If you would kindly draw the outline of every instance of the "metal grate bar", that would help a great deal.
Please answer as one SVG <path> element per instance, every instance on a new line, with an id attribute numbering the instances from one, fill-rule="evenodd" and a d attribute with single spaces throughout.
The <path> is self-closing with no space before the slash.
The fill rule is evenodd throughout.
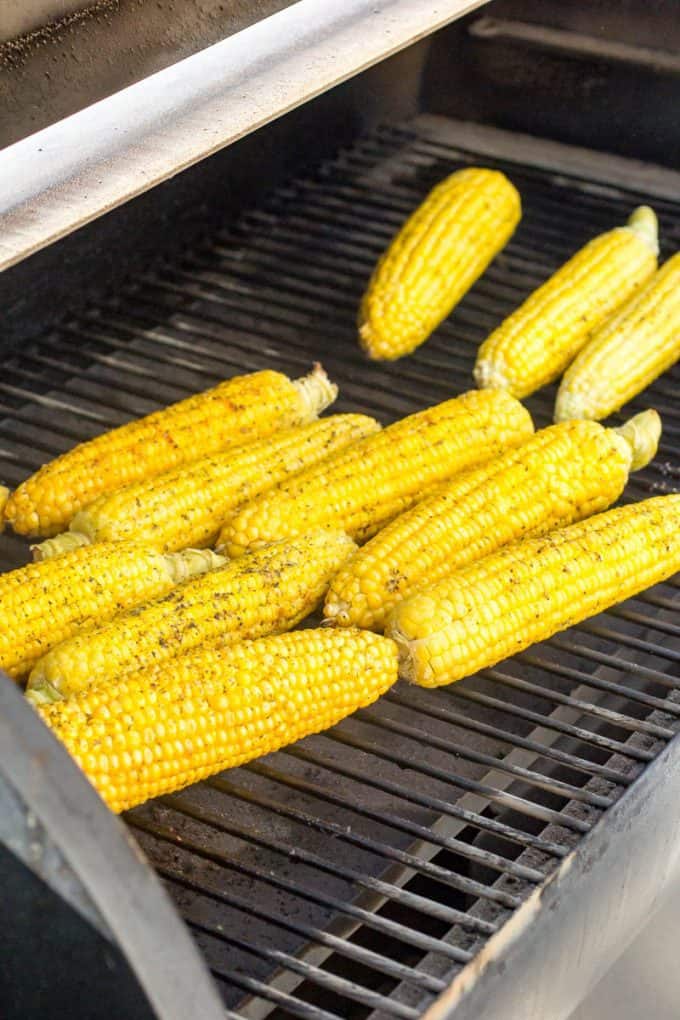
<path id="1" fill-rule="evenodd" d="M 654 753 L 620 742 L 583 728 L 558 720 L 553 716 L 545 718 L 541 714 L 475 691 L 458 687 L 456 690 L 443 692 L 444 696 L 461 699 L 494 708 L 570 737 L 584 744 L 591 744 L 595 747 L 604 749 L 613 754 L 618 754 L 644 762 L 654 759 Z"/>
<path id="2" fill-rule="evenodd" d="M 337 762 L 329 764 L 320 756 L 309 752 L 305 745 L 297 745 L 286 749 L 286 754 L 323 767 L 331 772 L 354 779 L 377 790 L 392 794 L 427 808 L 439 814 L 445 815 L 488 833 L 496 835 L 509 842 L 532 848 L 550 855 L 560 858 L 566 855 L 568 848 L 553 841 L 546 840 L 476 812 L 467 810 L 445 800 L 401 787 L 397 784 L 366 775 L 358 769 L 352 769 Z M 447 841 L 442 841 L 440 845 L 448 845 Z"/>
<path id="3" fill-rule="evenodd" d="M 291 971 L 306 979 L 312 979 L 317 985 L 338 995 L 374 1009 L 379 1009 L 403 1020 L 417 1020 L 419 1012 L 404 1006 L 397 1002 L 392 1002 L 384 996 L 362 988 L 354 983 L 327 972 L 287 953 L 260 945 L 255 945 L 231 932 L 225 932 L 219 927 L 189 920 L 190 926 L 196 930 L 205 932 L 225 943 Z"/>
<path id="4" fill-rule="evenodd" d="M 168 881 L 181 885 L 200 894 L 209 896 L 241 911 L 247 916 L 257 917 L 273 925 L 291 931 L 328 948 L 339 954 L 398 980 L 421 987 L 436 995 L 446 987 L 446 983 L 423 972 L 402 964 L 367 948 L 308 924 L 301 923 L 276 913 L 260 909 L 249 900 L 215 889 L 205 890 L 202 885 L 176 870 L 166 865 L 159 865 L 157 869 L 159 874 Z"/>
<path id="5" fill-rule="evenodd" d="M 365 718 L 390 731 L 415 740 L 424 745 L 431 745 L 455 756 L 478 763 L 523 780 L 527 783 L 560 795 L 585 802 L 600 808 L 611 806 L 612 800 L 577 788 L 568 783 L 557 781 L 547 781 L 542 775 L 474 751 L 454 741 L 437 739 L 421 728 L 400 723 L 382 717 L 378 719 L 371 709 L 358 711 L 355 718 Z"/>
<path id="6" fill-rule="evenodd" d="M 508 735 L 508 743 L 533 752 L 538 756 L 547 758 L 589 775 L 595 774 L 626 787 L 631 782 L 631 777 L 619 771 L 533 740 L 524 738 L 516 734 Z M 491 736 L 498 736 L 499 732 L 496 727 L 486 724 L 439 706 L 429 705 L 425 708 L 421 703 L 418 707 L 420 712 L 434 718 L 457 725 L 462 725 L 475 732 Z M 415 702 L 406 698 L 401 692 L 397 693 L 390 692 L 384 699 L 409 708 L 413 706 Z"/>
<path id="7" fill-rule="evenodd" d="M 603 626 L 590 624 L 583 627 L 589 634 L 608 640 L 621 646 L 648 652 L 653 655 L 658 655 L 659 649 L 654 642 L 629 635 L 622 631 Z M 657 621 L 654 628 L 668 635 L 680 637 L 680 627 Z M 680 651 L 666 645 L 663 650 L 663 654 L 669 661 L 680 662 Z M 611 614 L 633 622 L 644 623 L 645 618 L 637 614 L 623 611 L 615 614 Z"/>
<path id="8" fill-rule="evenodd" d="M 452 872 L 390 846 L 383 842 L 348 831 L 339 825 L 288 807 L 284 808 L 276 801 L 240 789 L 226 779 L 220 778 L 208 781 L 213 788 L 267 808 L 270 812 L 296 820 L 333 835 L 337 840 L 350 842 L 427 875 L 441 883 L 469 892 L 470 885 Z M 433 912 L 433 904 L 381 880 L 370 879 L 328 862 L 320 862 L 318 858 L 295 847 L 286 849 L 286 853 L 331 873 L 347 878 L 375 892 L 413 907 L 426 914 Z M 436 905 L 434 915 L 445 921 L 465 925 L 489 935 L 495 927 L 452 908 Z M 478 883 L 474 893 L 495 898 L 493 891 Z M 518 899 L 510 898 L 508 905 L 515 907 L 519 905 Z M 537 873 L 534 881 L 541 881 L 544 875 Z"/>
<path id="9" fill-rule="evenodd" d="M 481 850 L 460 840 L 442 837 L 431 829 L 395 815 L 372 810 L 326 790 L 321 793 L 315 785 L 299 778 L 288 775 L 267 765 L 255 764 L 248 767 L 250 771 L 273 778 L 278 782 L 297 790 L 310 793 L 321 798 L 328 803 L 332 803 L 380 823 L 409 833 L 421 839 L 455 852 L 482 866 L 534 882 L 541 882 L 544 876 L 542 872 L 519 865 L 496 854 Z M 453 886 L 468 894 L 480 898 L 487 898 L 511 908 L 518 906 L 517 899 L 479 882 L 456 876 Z M 290 817 L 296 816 L 311 825 L 320 826 L 319 820 L 299 812 L 283 811 L 276 803 L 271 809 L 276 813 L 282 813 Z M 230 792 L 239 792 L 230 786 Z M 412 866 L 411 861 L 402 861 Z"/>
<path id="10" fill-rule="evenodd" d="M 607 721 L 623 729 L 646 733 L 662 739 L 672 739 L 673 731 L 657 724 L 640 720 L 606 708 L 550 690 L 494 669 L 483 672 L 485 675 L 506 686 L 538 695 L 557 704 L 570 706 L 579 710 L 585 715 L 592 715 Z"/>
<path id="11" fill-rule="evenodd" d="M 550 641 L 551 646 L 614 668 L 627 674 L 635 675 L 672 689 L 680 689 L 680 682 L 665 672 L 587 647 L 579 643 L 567 643 L 563 639 L 554 639 Z M 648 700 L 649 696 L 623 685 L 612 684 L 606 688 L 633 700 L 637 700 L 651 707 L 659 708 L 672 714 L 680 715 L 680 706 L 662 699 Z M 629 641 L 638 643 L 631 645 L 658 654 L 659 648 L 650 642 L 642 642 L 630 636 Z M 680 653 L 664 646 L 663 653 L 667 659 L 680 660 Z M 617 643 L 624 644 L 616 631 L 606 631 Z M 589 632 L 597 631 L 602 637 L 605 632 L 603 628 L 585 628 Z M 575 671 L 571 670 L 568 675 L 573 676 Z M 528 655 L 525 660 L 529 661 Z"/>
<path id="12" fill-rule="evenodd" d="M 217 814 L 198 807 L 179 794 L 163 799 L 168 805 L 210 825 L 214 829 L 237 835 L 251 842 L 274 850 L 289 859 L 294 859 L 378 894 L 388 900 L 392 900 L 411 908 L 424 916 L 430 916 L 451 924 L 460 923 L 474 930 L 489 934 L 495 931 L 495 926 L 479 920 L 460 911 L 407 892 L 394 884 L 359 873 L 352 868 L 340 865 L 296 846 L 288 846 L 258 833 L 247 832 L 235 825 L 227 823 Z M 209 784 L 222 792 L 230 792 L 226 781 L 214 780 Z"/>
<path id="13" fill-rule="evenodd" d="M 587 832 L 590 826 L 578 819 L 566 816 L 521 797 L 498 790 L 488 785 L 421 762 L 417 767 L 419 771 L 434 778 L 443 780 L 466 791 L 483 795 L 492 803 L 521 812 L 532 818 L 561 825 L 579 832 Z M 377 756 L 394 762 L 406 768 L 414 768 L 411 760 L 400 754 L 383 748 L 377 749 L 369 744 L 365 744 L 355 736 L 348 734 L 346 728 L 341 724 L 332 731 L 333 739 L 361 750 L 372 749 Z"/>
<path id="14" fill-rule="evenodd" d="M 572 679 L 592 688 L 625 697 L 630 701 L 651 708 L 656 708 L 667 712 L 672 715 L 680 715 L 680 706 L 674 705 L 660 698 L 637 691 L 625 685 L 613 683 L 594 676 L 584 671 L 553 663 L 540 656 L 526 654 L 521 656 L 521 661 L 537 668 L 550 668 L 552 672 L 561 677 Z M 607 664 L 616 663 L 615 657 L 595 653 L 586 657 L 595 661 Z M 564 646 L 565 652 L 571 653 L 576 651 L 578 646 Z M 670 678 L 666 681 L 668 686 L 675 687 Z M 626 668 L 626 662 L 620 662 L 619 668 Z M 644 675 L 655 672 L 649 669 Z M 582 649 L 579 654 L 584 654 Z"/>
<path id="15" fill-rule="evenodd" d="M 179 837 L 171 830 L 156 823 L 150 824 L 137 813 L 128 817 L 131 826 L 156 838 L 192 851 L 197 856 L 220 863 L 284 891 L 299 895 L 351 917 L 385 936 L 403 941 L 423 951 L 438 954 L 457 962 L 468 962 L 472 955 L 439 939 L 433 938 L 404 924 L 398 924 L 353 904 L 305 887 L 299 882 L 290 882 L 276 875 L 246 864 L 241 860 L 233 861 L 227 856 L 209 850 L 194 841 Z M 182 811 L 181 807 L 173 804 L 175 810 Z"/>

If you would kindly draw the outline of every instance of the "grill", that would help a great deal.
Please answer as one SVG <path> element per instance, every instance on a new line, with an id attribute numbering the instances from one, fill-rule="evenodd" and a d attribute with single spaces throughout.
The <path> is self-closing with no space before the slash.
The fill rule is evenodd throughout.
<path id="1" fill-rule="evenodd" d="M 433 692 L 403 685 L 327 733 L 128 813 L 126 823 L 156 871 L 208 964 L 230 1019 L 419 1018 L 459 975 L 462 982 L 491 938 L 509 932 L 530 895 L 542 889 L 573 850 L 587 845 L 592 830 L 672 740 L 680 722 L 678 583 L 671 581 L 465 682 Z M 6 356 L 0 381 L 0 476 L 11 485 L 72 444 L 235 373 L 270 366 L 298 376 L 319 358 L 342 389 L 336 410 L 372 413 L 385 423 L 469 388 L 476 346 L 494 325 L 590 236 L 624 221 L 632 206 L 651 199 L 622 162 L 625 184 L 603 183 L 605 163 L 593 158 L 591 176 L 554 160 L 554 146 L 423 115 L 400 126 L 383 126 L 314 171 L 277 188 L 262 202 L 172 260 L 158 261 L 105 299 Z M 445 324 L 405 364 L 368 364 L 356 346 L 353 316 L 373 262 L 405 216 L 437 180 L 461 166 L 481 163 L 503 169 L 523 194 L 524 218 L 514 238 Z M 625 501 L 676 490 L 680 468 L 680 370 L 675 368 L 626 411 L 656 406 L 665 421 L 661 451 L 652 465 L 630 479 Z M 655 195 L 666 254 L 680 247 L 680 205 Z M 6 534 L 0 540 L 0 569 L 25 560 L 25 545 Z M 538 426 L 548 424 L 555 392 L 546 390 L 527 402 Z"/>

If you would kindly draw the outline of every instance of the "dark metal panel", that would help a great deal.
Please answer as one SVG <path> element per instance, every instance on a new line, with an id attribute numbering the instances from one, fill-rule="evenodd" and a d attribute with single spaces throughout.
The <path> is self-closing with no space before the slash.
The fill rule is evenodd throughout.
<path id="1" fill-rule="evenodd" d="M 13 799 L 22 805 L 27 827 L 34 839 L 22 840 L 20 831 L 10 834 L 9 848 L 57 895 L 69 884 L 68 902 L 77 903 L 79 915 L 91 918 L 125 956 L 154 1014 L 168 1020 L 197 1016 L 211 1020 L 223 1016 L 201 960 L 144 858 L 119 821 L 110 813 L 62 746 L 58 743 L 12 681 L 0 673 L 0 775 L 3 785 L 13 789 Z M 15 974 L 41 988 L 41 952 L 51 947 L 41 933 L 42 924 L 31 941 L 31 927 L 23 929 L 24 966 Z M 58 971 L 50 970 L 57 998 L 67 988 L 89 985 L 86 974 L 64 970 L 62 986 Z M 13 988 L 17 1003 L 31 1000 L 30 987 Z M 77 945 L 82 944 L 81 963 L 88 950 L 88 938 L 78 931 Z M 5 857 L 8 871 L 2 882 L 10 880 L 11 857 Z M 2 928 L 12 927 L 6 914 Z M 40 852 L 36 852 L 33 843 L 41 841 Z M 73 927 L 66 912 L 64 924 Z M 48 1002 L 44 1015 L 50 1016 Z M 89 994 L 98 994 L 91 985 Z M 29 891 L 26 898 L 34 903 Z"/>
<path id="2" fill-rule="evenodd" d="M 648 2 L 605 0 L 586 4 L 553 0 L 496 0 L 487 14 L 475 15 L 435 39 L 424 87 L 424 107 L 428 112 L 469 119 L 504 128 L 678 167 L 680 158 L 680 135 L 675 114 L 680 94 L 677 5 L 671 0 Z"/>

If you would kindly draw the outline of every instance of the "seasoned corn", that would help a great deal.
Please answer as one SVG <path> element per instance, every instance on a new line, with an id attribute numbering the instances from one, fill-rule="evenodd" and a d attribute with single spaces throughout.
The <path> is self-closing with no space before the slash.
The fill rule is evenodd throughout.
<path id="1" fill-rule="evenodd" d="M 96 683 L 119 681 L 124 674 L 163 661 L 216 639 L 226 643 L 288 630 L 310 613 L 322 599 L 332 576 L 356 546 L 343 532 L 316 531 L 294 540 L 271 545 L 179 587 L 161 599 L 150 602 L 93 631 L 76 636 L 54 648 L 38 662 L 29 676 L 28 691 L 34 701 L 56 700 L 75 694 Z"/>
<path id="2" fill-rule="evenodd" d="M 341 528 L 357 540 L 364 540 L 377 532 L 382 526 L 422 498 L 425 492 L 464 469 L 499 454 L 502 450 L 518 445 L 534 432 L 529 413 L 515 399 L 499 391 L 473 391 L 408 417 L 338 453 L 262 494 L 241 508 L 220 533 L 217 546 L 235 557 L 251 546 L 297 534 L 315 526 Z"/>
<path id="3" fill-rule="evenodd" d="M 201 459 L 147 481 L 140 482 L 99 498 L 75 516 L 68 531 L 33 548 L 37 560 L 59 555 L 69 547 L 105 540 L 129 538 L 163 550 L 174 550 L 189 546 L 198 548 L 214 544 L 221 525 L 238 506 L 279 482 L 360 438 L 379 431 L 380 425 L 370 417 L 357 414 L 330 416 L 307 425 L 285 431 L 243 447 Z"/>
<path id="4" fill-rule="evenodd" d="M 360 342 L 371 358 L 392 360 L 409 353 L 423 343 L 454 307 L 511 237 L 521 216 L 520 196 L 512 183 L 500 172 L 482 168 L 466 168 L 451 175 L 437 185 L 402 227 L 377 265 L 361 303 L 358 323 Z"/>
<path id="5" fill-rule="evenodd" d="M 574 418 L 603 419 L 625 404 L 680 358 L 680 252 L 667 261 L 662 267 L 621 310 L 618 314 L 603 325 L 576 357 L 562 379 L 556 400 L 555 419 L 559 421 Z"/>
<path id="6" fill-rule="evenodd" d="M 520 399 L 559 377 L 578 353 L 601 326 L 655 272 L 658 249 L 656 215 L 647 207 L 641 207 L 632 214 L 627 225 L 596 237 L 577 253 L 540 287 L 489 336 L 480 347 L 474 372 L 475 380 L 480 387 L 502 388 Z"/>
<path id="7" fill-rule="evenodd" d="M 279 429 L 308 422 L 335 399 L 338 388 L 331 384 L 319 365 L 310 375 L 294 382 L 278 372 L 264 371 L 231 379 L 207 391 L 120 427 L 77 446 L 46 465 L 23 483 L 10 496 L 5 507 L 5 518 L 19 534 L 50 536 L 63 531 L 78 511 L 103 494 L 162 473 L 189 461 L 272 434 Z"/>
<path id="8" fill-rule="evenodd" d="M 194 550 L 165 555 L 127 542 L 116 542 L 73 551 L 56 561 L 28 565 L 0 576 L 0 667 L 13 677 L 20 678 L 52 647 L 78 633 L 93 627 L 138 604 L 166 594 L 179 582 L 223 564 L 224 559 L 211 552 Z"/>
<path id="9" fill-rule="evenodd" d="M 119 812 L 157 796 L 180 790 L 190 784 L 273 751 L 306 736 L 328 728 L 357 709 L 371 704 L 397 680 L 397 647 L 387 639 L 362 631 L 305 630 L 216 649 L 204 648 L 128 676 L 117 685 L 99 685 L 67 701 L 38 709 L 46 723 L 63 743 L 111 809 Z"/>
<path id="10" fill-rule="evenodd" d="M 638 468 L 654 456 L 662 428 L 655 410 L 638 415 L 622 429 L 606 429 L 593 422 L 569 422 L 544 429 L 515 449 L 453 479 L 382 530 L 347 561 L 331 583 L 325 604 L 325 618 L 336 625 L 382 629 L 389 612 L 397 603 L 420 589 L 487 555 L 511 541 L 531 535 L 540 535 L 587 517 L 610 506 L 621 495 L 634 460 Z"/>
<path id="11" fill-rule="evenodd" d="M 388 618 L 385 632 L 399 644 L 401 676 L 426 688 L 446 684 L 490 666 L 673 575 L 680 567 L 680 495 L 667 495 L 612 510 L 544 536 L 513 543 L 399 603 Z"/>

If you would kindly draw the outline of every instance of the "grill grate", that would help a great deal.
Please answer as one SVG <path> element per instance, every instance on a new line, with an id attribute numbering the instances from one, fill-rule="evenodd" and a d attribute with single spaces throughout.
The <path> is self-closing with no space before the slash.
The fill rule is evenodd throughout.
<path id="1" fill-rule="evenodd" d="M 327 733 L 130 813 L 127 820 L 198 941 L 234 1018 L 416 1018 L 678 731 L 680 630 L 673 616 L 680 602 L 677 583 L 669 582 L 627 604 L 450 689 L 427 691 L 402 686 Z M 337 410 L 375 413 L 385 422 L 468 388 L 476 345 L 498 320 L 593 233 L 619 223 L 644 196 L 509 160 L 482 159 L 507 171 L 522 193 L 526 212 L 516 236 L 435 337 L 406 362 L 368 365 L 356 347 L 353 324 L 358 299 L 375 259 L 403 218 L 439 178 L 480 158 L 450 143 L 451 132 L 429 120 L 379 131 L 305 180 L 294 182 L 176 263 L 159 265 L 120 294 L 5 359 L 0 388 L 0 475 L 11 485 L 70 444 L 237 372 L 272 366 L 299 375 L 318 357 L 342 387 Z M 655 463 L 632 478 L 624 499 L 674 490 L 680 471 L 679 369 L 674 369 L 630 409 L 657 406 L 666 423 L 661 451 Z M 668 250 L 680 247 L 680 206 L 655 200 Z M 0 540 L 0 567 L 11 567 L 25 559 L 24 543 L 5 535 Z M 550 390 L 528 401 L 538 423 L 547 424 L 554 395 Z"/>

